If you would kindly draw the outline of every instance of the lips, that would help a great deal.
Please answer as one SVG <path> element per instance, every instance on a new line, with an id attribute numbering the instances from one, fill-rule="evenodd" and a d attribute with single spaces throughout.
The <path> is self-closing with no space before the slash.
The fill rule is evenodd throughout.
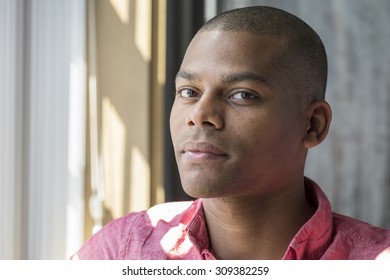
<path id="1" fill-rule="evenodd" d="M 219 159 L 228 157 L 228 154 L 222 149 L 208 142 L 189 141 L 189 142 L 184 143 L 181 150 L 183 155 L 186 159 L 194 161 L 211 160 Z"/>

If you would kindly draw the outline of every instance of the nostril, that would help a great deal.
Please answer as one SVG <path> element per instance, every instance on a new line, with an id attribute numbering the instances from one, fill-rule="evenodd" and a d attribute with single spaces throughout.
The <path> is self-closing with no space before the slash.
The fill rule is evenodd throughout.
<path id="1" fill-rule="evenodd" d="M 195 124 L 192 120 L 188 120 L 190 121 L 187 121 L 187 124 L 190 126 L 194 126 Z"/>
<path id="2" fill-rule="evenodd" d="M 212 113 L 214 114 L 207 114 L 200 116 L 196 116 L 192 115 L 192 116 L 188 118 L 186 122 L 188 126 L 207 127 L 215 127 L 215 129 L 221 129 L 224 125 L 224 121 L 221 115 L 216 113 Z"/>

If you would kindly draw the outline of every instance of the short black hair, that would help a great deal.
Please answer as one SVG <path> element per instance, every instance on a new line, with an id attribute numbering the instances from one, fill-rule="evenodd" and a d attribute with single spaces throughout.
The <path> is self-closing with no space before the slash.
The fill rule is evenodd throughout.
<path id="1" fill-rule="evenodd" d="M 272 7 L 264 6 L 254 6 L 236 9 L 224 12 L 211 19 L 202 26 L 199 32 L 215 30 L 230 31 L 244 31 L 256 35 L 262 35 L 274 37 L 281 41 L 285 47 L 285 51 L 283 67 L 289 68 L 288 74 L 295 85 L 295 88 L 304 101 L 309 102 L 320 100 L 324 100 L 326 88 L 328 67 L 327 62 L 327 57 L 324 45 L 319 36 L 307 23 L 295 16 L 283 10 Z"/>

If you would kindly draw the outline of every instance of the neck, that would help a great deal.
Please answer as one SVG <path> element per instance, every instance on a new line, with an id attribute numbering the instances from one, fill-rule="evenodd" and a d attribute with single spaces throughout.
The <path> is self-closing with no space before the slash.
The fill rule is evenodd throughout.
<path id="1" fill-rule="evenodd" d="M 291 189 L 280 194 L 274 194 L 267 197 L 249 198 L 245 197 L 225 198 L 214 198 L 202 199 L 212 249 L 218 259 L 281 259 L 292 239 L 305 222 L 311 217 L 314 212 L 313 208 L 306 199 L 303 181 L 300 188 Z"/>

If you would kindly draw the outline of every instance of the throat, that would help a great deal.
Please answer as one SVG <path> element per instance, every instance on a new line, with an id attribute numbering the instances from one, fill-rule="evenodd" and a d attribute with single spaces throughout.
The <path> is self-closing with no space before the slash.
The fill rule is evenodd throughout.
<path id="1" fill-rule="evenodd" d="M 240 208 L 224 205 L 226 207 L 221 207 L 220 202 L 209 199 L 204 199 L 203 204 L 208 230 L 211 249 L 214 253 L 217 259 L 268 259 L 273 260 L 282 259 L 291 241 L 302 226 L 313 214 L 315 209 L 305 202 L 298 204 L 301 207 L 290 207 L 287 205 L 276 210 L 269 209 L 268 207 L 254 207 Z"/>

